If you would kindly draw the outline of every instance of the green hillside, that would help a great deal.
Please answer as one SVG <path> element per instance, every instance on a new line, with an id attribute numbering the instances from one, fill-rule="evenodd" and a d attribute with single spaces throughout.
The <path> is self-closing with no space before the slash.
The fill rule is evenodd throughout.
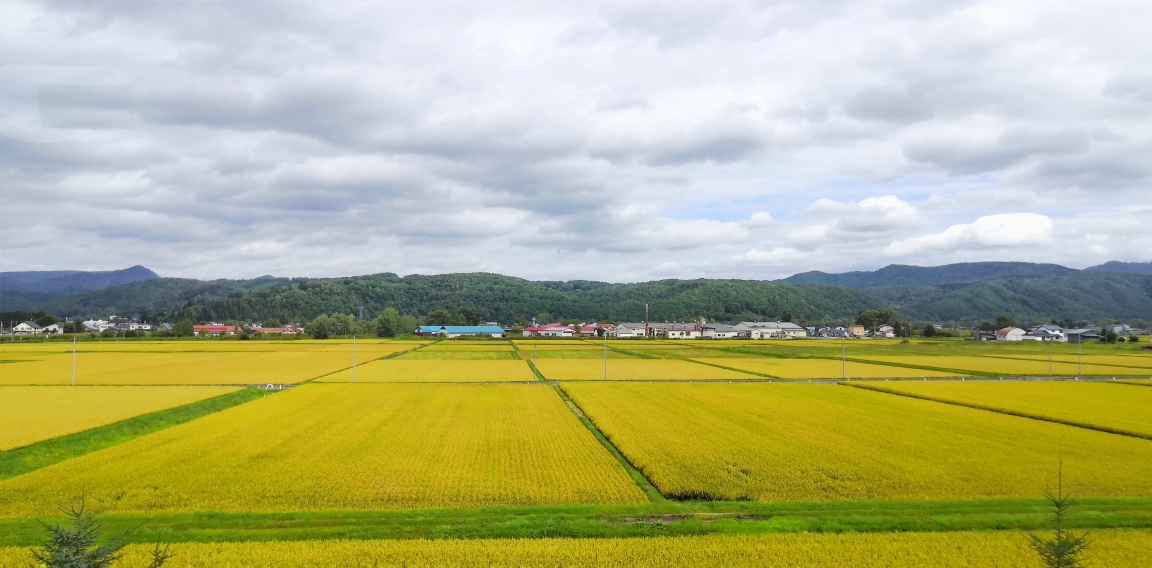
<path id="1" fill-rule="evenodd" d="M 290 284 L 290 279 L 261 278 L 250 280 L 224 280 L 202 281 L 193 279 L 158 278 L 147 280 L 142 280 L 89 292 L 74 294 L 54 299 L 42 304 L 37 308 L 62 317 L 105 317 L 118 314 L 123 316 L 157 314 L 185 304 L 225 298 L 231 295 L 241 296 L 252 291 Z"/>
<path id="2" fill-rule="evenodd" d="M 171 321 L 189 319 L 198 321 L 236 319 L 260 320 L 278 317 L 306 320 L 322 313 L 358 313 L 362 305 L 366 314 L 375 314 L 387 307 L 395 307 L 402 313 L 421 316 L 439 308 L 453 312 L 462 307 L 477 307 L 484 319 L 506 322 L 543 314 L 558 319 L 643 320 L 646 301 L 653 320 L 693 318 L 702 316 L 710 320 L 729 321 L 786 317 L 809 321 L 854 317 L 861 309 L 882 307 L 882 301 L 851 289 L 826 286 L 795 286 L 755 281 L 727 280 L 668 280 L 638 284 L 590 283 L 570 286 L 556 282 L 540 283 L 506 276 L 479 273 L 400 277 L 390 274 L 308 281 L 254 292 L 237 297 L 195 301 L 168 311 L 164 316 Z"/>

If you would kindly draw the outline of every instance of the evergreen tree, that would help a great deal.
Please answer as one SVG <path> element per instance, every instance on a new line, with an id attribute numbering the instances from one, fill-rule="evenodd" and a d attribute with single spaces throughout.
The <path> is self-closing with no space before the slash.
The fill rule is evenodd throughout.
<path id="1" fill-rule="evenodd" d="M 33 549 L 32 554 L 38 564 L 47 568 L 109 568 L 122 558 L 122 550 L 129 542 L 130 537 L 135 533 L 135 529 L 126 530 L 123 534 L 102 544 L 97 544 L 101 535 L 97 515 L 86 510 L 84 501 L 82 498 L 78 504 L 67 508 L 60 507 L 70 522 L 71 526 L 42 524 L 49 534 L 49 539 L 43 546 Z M 147 568 L 161 568 L 171 556 L 167 547 L 157 544 L 152 553 L 152 561 Z"/>
<path id="2" fill-rule="evenodd" d="M 1069 496 L 1062 492 L 1062 462 L 1061 464 L 1058 479 L 1057 491 L 1054 495 L 1050 490 L 1046 492 L 1046 498 L 1051 504 L 1051 510 L 1054 520 L 1054 533 L 1048 538 L 1035 534 L 1027 535 L 1030 546 L 1036 551 L 1046 568 L 1076 568 L 1085 566 L 1080 557 L 1090 544 L 1087 533 L 1076 534 L 1064 529 L 1063 524 L 1069 509 L 1074 503 Z"/>

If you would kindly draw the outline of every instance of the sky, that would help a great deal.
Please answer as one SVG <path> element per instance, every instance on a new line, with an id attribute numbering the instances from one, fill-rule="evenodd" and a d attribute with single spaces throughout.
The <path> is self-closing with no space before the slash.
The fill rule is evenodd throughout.
<path id="1" fill-rule="evenodd" d="M 200 278 L 323 277 L 377 273 L 493 272 L 537 280 L 580 279 L 627 282 L 666 278 L 778 279 L 799 272 L 869 270 L 892 264 L 936 265 L 976 261 L 1050 262 L 1080 268 L 1111 260 L 1152 261 L 1152 33 L 1152 3 L 995 0 L 613 1 L 566 2 L 495 0 L 397 2 L 216 0 L 7 0 L 0 4 L 0 258 L 3 270 L 112 270 L 142 263 L 164 276 Z"/>

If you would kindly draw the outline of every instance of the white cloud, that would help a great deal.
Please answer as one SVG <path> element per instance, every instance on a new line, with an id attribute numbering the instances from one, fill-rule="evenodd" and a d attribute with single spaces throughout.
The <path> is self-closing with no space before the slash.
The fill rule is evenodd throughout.
<path id="1" fill-rule="evenodd" d="M 730 0 L 702 4 L 676 0 L 519 3 L 500 0 L 345 5 L 299 0 L 267 2 L 45 2 L 14 0 L 0 4 L 5 31 L 0 38 L 0 197 L 8 222 L 0 227 L 6 269 L 110 269 L 141 263 L 169 276 L 215 277 L 488 270 L 529 277 L 631 280 L 673 276 L 780 277 L 798 271 L 868 269 L 898 260 L 928 264 L 978 260 L 1040 260 L 1082 266 L 1147 251 L 1149 210 L 1131 207 L 1146 201 L 1152 181 L 1152 84 L 1145 60 L 1152 38 L 1139 23 L 1152 20 L 1152 4 L 1123 0 L 1104 10 L 1086 4 L 988 0 L 823 2 Z M 1125 236 L 1098 237 L 1122 226 Z"/>
<path id="2" fill-rule="evenodd" d="M 1018 213 L 983 216 L 968 224 L 958 224 L 948 227 L 945 231 L 893 242 L 887 248 L 888 255 L 906 255 L 928 251 L 944 251 L 967 248 L 986 249 L 991 248 L 1012 249 L 1049 244 L 1053 226 L 1052 220 L 1046 216 L 1032 213 Z"/>

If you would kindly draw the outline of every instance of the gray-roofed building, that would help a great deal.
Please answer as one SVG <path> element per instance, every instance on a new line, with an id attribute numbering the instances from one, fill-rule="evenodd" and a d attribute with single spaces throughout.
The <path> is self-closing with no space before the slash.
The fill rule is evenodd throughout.
<path id="1" fill-rule="evenodd" d="M 702 338 L 713 339 L 730 339 L 740 337 L 741 330 L 734 326 L 722 324 L 707 324 L 702 327 L 701 332 Z"/>
<path id="2" fill-rule="evenodd" d="M 748 332 L 750 338 L 755 339 L 786 338 L 798 338 L 807 337 L 808 334 L 805 328 L 791 322 L 742 322 L 734 326 L 737 330 Z"/>

